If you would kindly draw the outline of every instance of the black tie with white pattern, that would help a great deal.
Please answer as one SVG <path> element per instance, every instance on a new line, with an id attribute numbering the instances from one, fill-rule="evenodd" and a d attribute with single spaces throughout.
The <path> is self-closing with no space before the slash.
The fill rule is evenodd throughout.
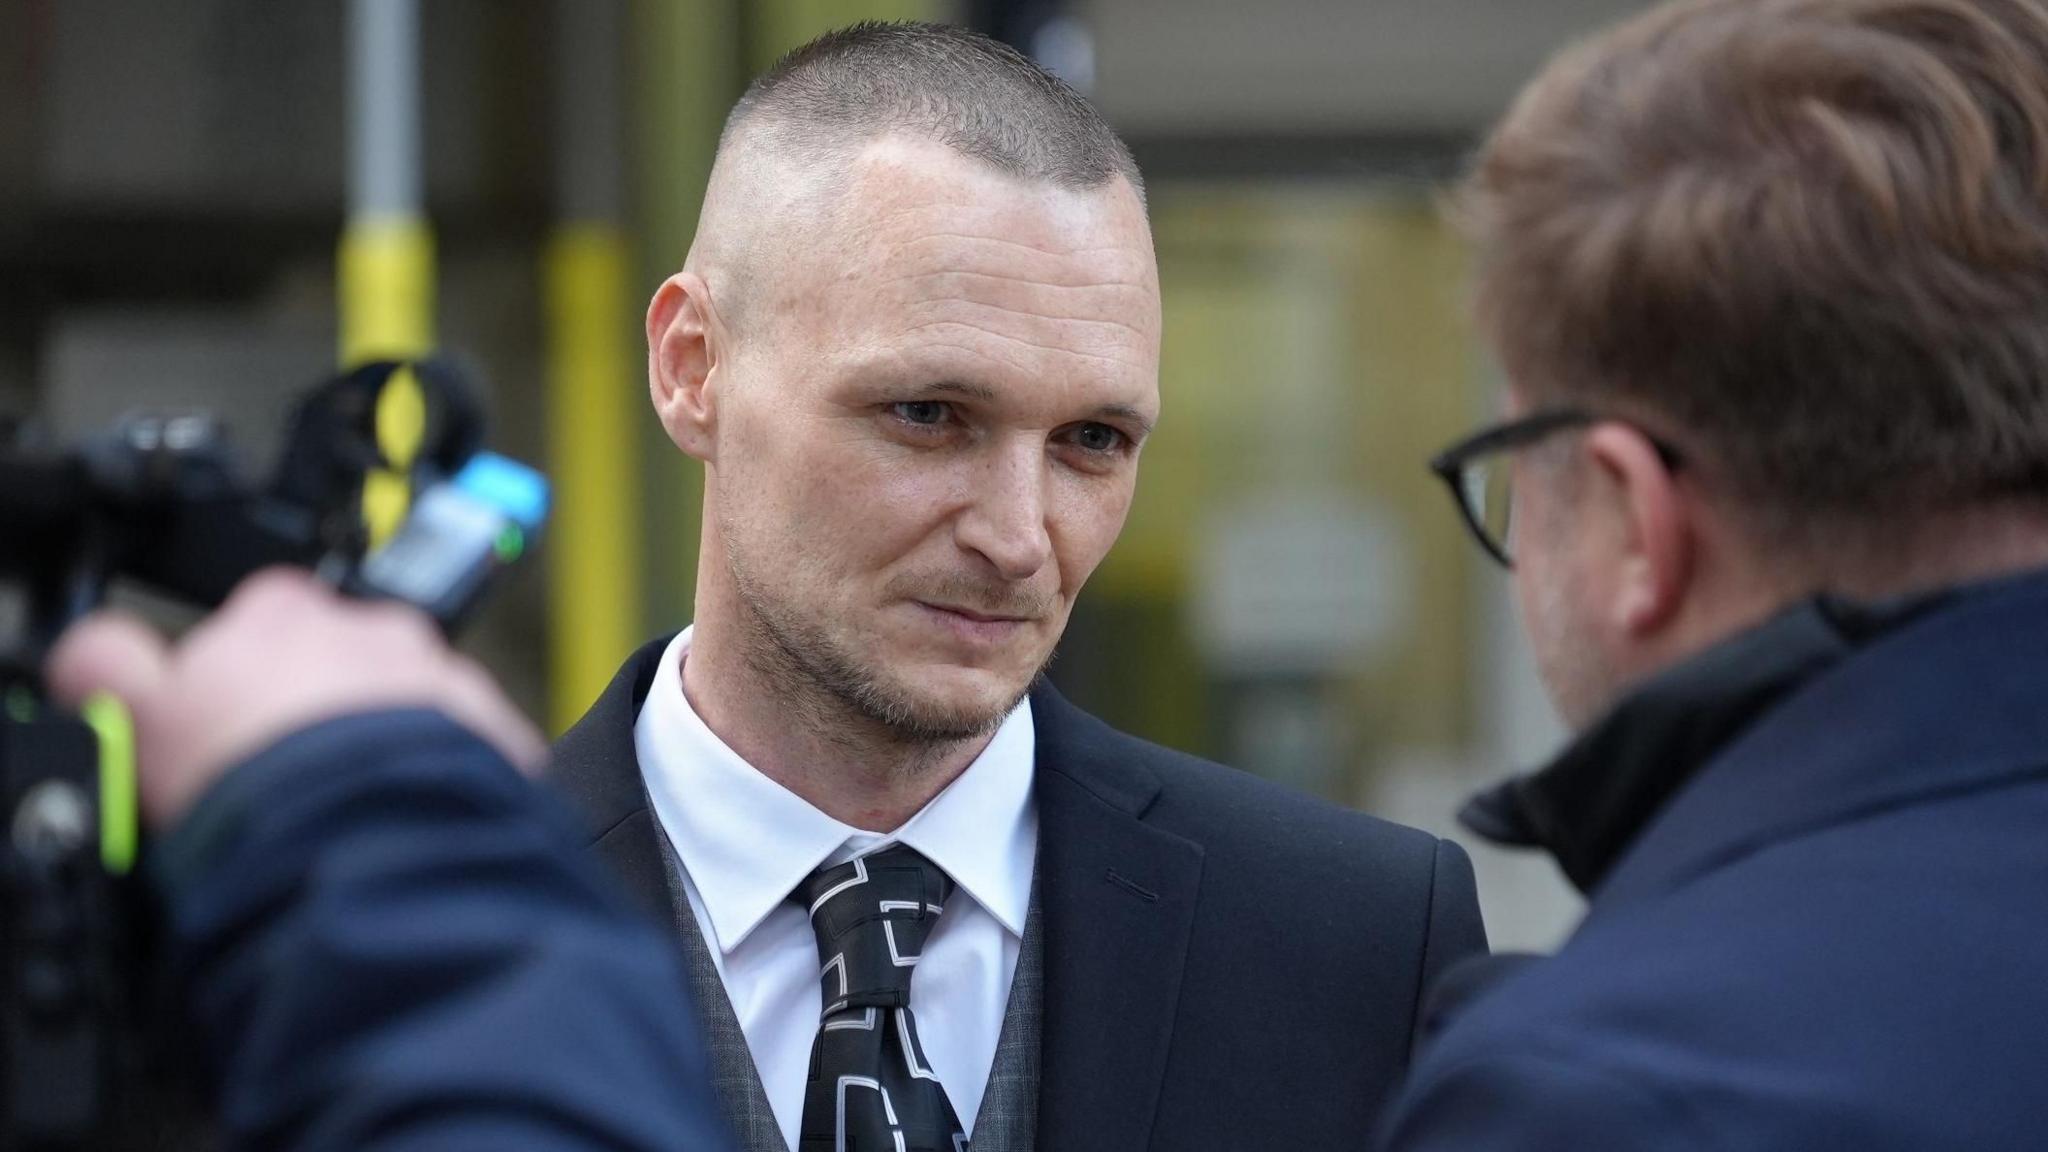
<path id="1" fill-rule="evenodd" d="M 819 949 L 825 1007 L 810 1063 L 798 1152 L 960 1152 L 968 1147 L 963 1129 L 921 1047 L 910 1005 L 911 978 L 926 941 L 955 885 L 941 870 L 912 849 L 898 845 L 859 859 L 812 873 L 789 897 L 808 909 Z"/>

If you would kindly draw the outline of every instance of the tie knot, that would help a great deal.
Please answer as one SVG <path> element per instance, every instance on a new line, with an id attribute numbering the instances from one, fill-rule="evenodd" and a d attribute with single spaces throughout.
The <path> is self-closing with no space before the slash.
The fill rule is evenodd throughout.
<path id="1" fill-rule="evenodd" d="M 911 976 L 933 926 L 955 886 L 941 869 L 910 848 L 898 845 L 852 861 L 813 872 L 789 897 L 808 910 L 820 956 L 825 1015 L 862 1007 L 908 1007 Z"/>

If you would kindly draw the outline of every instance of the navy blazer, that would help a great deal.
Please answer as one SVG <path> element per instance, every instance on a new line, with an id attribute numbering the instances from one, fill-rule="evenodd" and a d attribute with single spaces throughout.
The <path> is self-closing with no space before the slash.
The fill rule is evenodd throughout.
<path id="1" fill-rule="evenodd" d="M 670 942 L 593 867 L 569 818 L 476 737 L 434 712 L 406 711 L 349 716 L 289 736 L 217 784 L 153 855 L 152 869 L 165 900 L 167 946 L 198 1077 L 216 1099 L 224 1146 L 305 1152 L 499 1148 L 548 1152 L 672 1148 L 716 1152 L 733 1146 L 712 1094 L 707 1055 L 688 999 L 675 994 L 683 968 Z M 145 1146 L 171 1146 L 157 1124 Z"/>
<path id="2" fill-rule="evenodd" d="M 1471 1001 L 1426 1051 L 1385 1143 L 1401 1152 L 1599 1149 L 1976 1150 L 2048 1147 L 2048 578 L 2033 577 L 1952 597 L 1866 639 L 1836 628 L 1837 653 L 1827 657 L 1821 615 L 1794 613 L 1761 631 L 1804 647 L 1810 667 L 1784 697 L 1735 734 L 1660 803 L 1604 869 L 1597 854 L 1578 858 L 1596 884 L 1586 922 L 1556 957 L 1525 964 Z M 1661 746 L 1636 740 L 1636 753 L 1655 754 Z"/>
<path id="3" fill-rule="evenodd" d="M 1456 846 L 1119 733 L 1040 686 L 1033 690 L 1045 969 L 1038 1146 L 1048 1152 L 1119 1152 L 1342 1147 L 1359 1143 L 1408 1061 L 1425 983 L 1438 969 L 1485 949 L 1470 862 Z M 648 810 L 633 745 L 633 726 L 667 640 L 643 646 L 555 751 L 554 780 L 586 809 L 593 845 L 652 909 L 668 907 L 657 823 Z"/>

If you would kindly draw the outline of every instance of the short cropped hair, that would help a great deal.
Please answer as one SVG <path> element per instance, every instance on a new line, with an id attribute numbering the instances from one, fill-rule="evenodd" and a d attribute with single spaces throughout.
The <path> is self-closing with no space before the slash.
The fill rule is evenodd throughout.
<path id="1" fill-rule="evenodd" d="M 721 147 L 742 130 L 764 133 L 776 145 L 823 157 L 895 132 L 927 138 L 1016 178 L 1077 190 L 1094 189 L 1122 176 L 1143 198 L 1141 175 L 1127 147 L 1085 97 L 1014 48 L 969 29 L 936 23 L 871 21 L 830 32 L 788 53 L 750 86 L 727 119 Z"/>
<path id="2" fill-rule="evenodd" d="M 1657 9 L 1558 57 L 1524 93 L 1484 146 L 1455 203 L 1479 250 L 1477 317 L 1519 393 L 1534 404 L 1600 404 L 1646 421 L 1712 458 L 1751 507 L 1869 524 L 2003 501 L 2048 498 L 2048 15 L 2036 0 L 1691 0 Z"/>

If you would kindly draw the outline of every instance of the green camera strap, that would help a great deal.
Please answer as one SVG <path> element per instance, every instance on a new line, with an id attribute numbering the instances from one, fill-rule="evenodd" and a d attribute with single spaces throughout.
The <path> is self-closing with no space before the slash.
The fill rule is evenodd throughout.
<path id="1" fill-rule="evenodd" d="M 123 702 L 110 694 L 100 693 L 87 700 L 80 713 L 96 735 L 99 752 L 99 795 L 101 861 L 108 874 L 125 875 L 132 869 L 137 853 L 139 835 L 137 783 L 133 721 Z"/>

